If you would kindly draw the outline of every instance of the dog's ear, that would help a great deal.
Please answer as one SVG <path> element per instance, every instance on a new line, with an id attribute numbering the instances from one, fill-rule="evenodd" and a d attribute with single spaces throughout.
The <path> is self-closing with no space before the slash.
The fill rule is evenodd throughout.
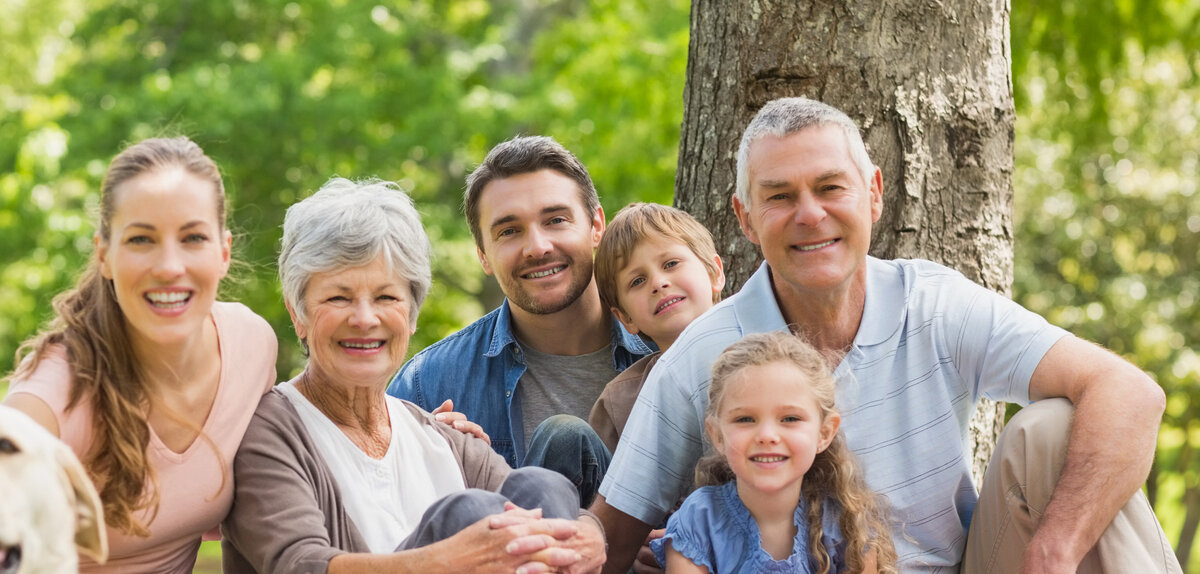
<path id="1" fill-rule="evenodd" d="M 94 486 L 83 467 L 70 448 L 61 442 L 57 444 L 55 456 L 67 479 L 73 494 L 73 508 L 76 520 L 75 543 L 80 552 L 100 564 L 104 564 L 107 558 L 108 550 L 102 503 Z"/>

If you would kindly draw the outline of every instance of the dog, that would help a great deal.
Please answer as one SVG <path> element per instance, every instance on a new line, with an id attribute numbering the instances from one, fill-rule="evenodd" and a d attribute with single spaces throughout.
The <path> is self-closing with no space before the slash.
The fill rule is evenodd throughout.
<path id="1" fill-rule="evenodd" d="M 79 552 L 103 564 L 107 556 L 107 541 L 100 498 L 81 464 L 70 448 L 21 411 L 0 404 L 0 574 L 51 574 L 77 572 Z"/>

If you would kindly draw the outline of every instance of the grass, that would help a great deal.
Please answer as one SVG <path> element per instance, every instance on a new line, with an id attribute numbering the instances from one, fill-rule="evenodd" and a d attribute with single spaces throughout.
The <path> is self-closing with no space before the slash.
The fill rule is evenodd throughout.
<path id="1" fill-rule="evenodd" d="M 221 574 L 221 549 L 219 541 L 206 541 L 201 544 L 198 556 L 193 570 L 193 574 Z"/>

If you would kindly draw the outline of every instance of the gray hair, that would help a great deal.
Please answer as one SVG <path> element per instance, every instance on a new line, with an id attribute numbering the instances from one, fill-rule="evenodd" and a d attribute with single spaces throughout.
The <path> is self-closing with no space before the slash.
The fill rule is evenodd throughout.
<path id="1" fill-rule="evenodd" d="M 304 299 L 311 275 L 367 265 L 382 253 L 392 270 L 410 283 L 411 296 L 409 320 L 415 326 L 419 310 L 431 286 L 431 246 L 410 196 L 395 183 L 373 179 L 356 182 L 334 176 L 313 194 L 288 208 L 284 220 L 278 268 L 284 299 L 292 308 L 301 322 L 307 321 Z"/>
<path id="2" fill-rule="evenodd" d="M 772 100 L 762 107 L 744 131 L 737 154 L 736 196 L 743 205 L 749 206 L 749 149 L 754 142 L 768 135 L 781 138 L 808 128 L 832 125 L 841 127 L 846 136 L 851 158 L 861 173 L 868 186 L 876 169 L 870 159 L 857 126 L 845 113 L 827 104 L 801 97 L 790 97 Z"/>

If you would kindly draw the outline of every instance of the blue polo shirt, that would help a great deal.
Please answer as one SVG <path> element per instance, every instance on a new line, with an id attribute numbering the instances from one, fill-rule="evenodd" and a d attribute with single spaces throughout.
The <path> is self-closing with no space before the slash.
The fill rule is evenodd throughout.
<path id="1" fill-rule="evenodd" d="M 967 436 L 968 423 L 980 398 L 1027 404 L 1029 379 L 1044 355 L 1066 332 L 1008 299 L 971 282 L 956 271 L 928 261 L 868 259 L 864 316 L 851 348 L 833 373 L 838 385 L 836 400 L 848 446 L 857 454 L 869 486 L 889 499 L 897 520 L 893 535 L 903 572 L 957 570 L 977 496 L 972 481 Z M 648 524 L 658 524 L 690 486 L 695 466 L 705 447 L 703 427 L 712 363 L 726 347 L 749 333 L 787 330 L 787 326 L 774 297 L 769 268 L 765 263 L 738 292 L 692 322 L 653 368 L 637 400 L 600 490 L 610 505 Z"/>
<path id="2" fill-rule="evenodd" d="M 524 352 L 512 332 L 512 314 L 507 300 L 496 309 L 470 325 L 423 350 L 403 365 L 389 386 L 388 394 L 414 403 L 426 410 L 431 410 L 447 399 L 453 399 L 456 410 L 481 426 L 490 437 L 492 448 L 506 459 L 510 466 L 519 467 L 524 463 L 526 443 L 520 400 L 516 396 L 517 384 L 526 369 Z M 619 372 L 654 350 L 640 338 L 627 332 L 614 317 L 611 328 L 613 368 Z"/>

